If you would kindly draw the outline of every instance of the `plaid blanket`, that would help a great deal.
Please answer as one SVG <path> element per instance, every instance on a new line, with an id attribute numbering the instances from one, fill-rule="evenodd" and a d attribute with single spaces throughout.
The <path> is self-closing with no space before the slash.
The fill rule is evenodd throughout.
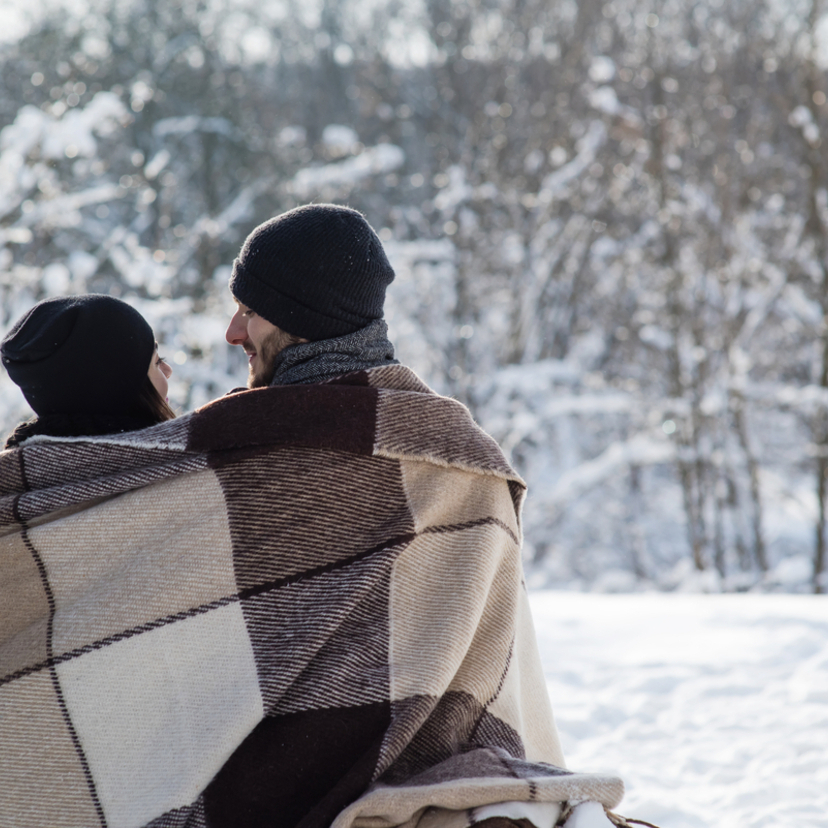
<path id="1" fill-rule="evenodd" d="M 96 438 L 32 438 L 19 448 L 0 453 L 0 824 L 6 828 L 162 828 L 466 826 L 477 820 L 475 808 L 493 803 L 595 800 L 614 808 L 623 794 L 619 779 L 566 771 L 546 692 L 521 575 L 519 518 L 524 485 L 461 403 L 432 393 L 408 368 L 376 368 L 325 384 L 258 389 L 231 394 L 193 413 L 142 431 Z"/>

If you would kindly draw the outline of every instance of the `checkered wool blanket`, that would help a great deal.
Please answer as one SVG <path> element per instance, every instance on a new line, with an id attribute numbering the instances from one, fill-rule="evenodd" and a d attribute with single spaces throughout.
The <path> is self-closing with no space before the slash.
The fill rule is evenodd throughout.
<path id="1" fill-rule="evenodd" d="M 467 826 L 487 803 L 595 800 L 614 808 L 623 793 L 617 778 L 565 772 L 521 580 L 519 510 L 525 487 L 461 404 L 433 393 L 402 365 L 349 375 L 333 383 L 260 389 L 231 394 L 189 415 L 142 431 L 97 438 L 32 438 L 19 448 L 0 453 L 0 824 L 5 828 L 189 828 Z"/>

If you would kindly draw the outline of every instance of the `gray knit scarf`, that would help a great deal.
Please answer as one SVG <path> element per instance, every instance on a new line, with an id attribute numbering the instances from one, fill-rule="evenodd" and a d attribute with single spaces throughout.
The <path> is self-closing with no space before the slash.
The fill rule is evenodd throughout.
<path id="1" fill-rule="evenodd" d="M 290 346 L 277 355 L 275 362 L 276 367 L 271 386 L 318 383 L 352 372 L 399 363 L 394 357 L 394 348 L 387 336 L 387 325 L 383 319 L 377 319 L 357 331 L 340 337 Z"/>

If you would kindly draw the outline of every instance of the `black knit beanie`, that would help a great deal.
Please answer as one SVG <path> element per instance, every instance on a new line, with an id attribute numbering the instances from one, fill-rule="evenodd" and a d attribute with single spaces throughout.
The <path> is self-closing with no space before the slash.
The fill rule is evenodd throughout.
<path id="1" fill-rule="evenodd" d="M 313 341 L 338 337 L 355 331 L 382 317 L 386 288 L 395 276 L 378 236 L 360 213 L 350 208 L 329 204 L 310 204 L 288 211 L 260 225 L 248 236 L 234 265 L 230 283 L 231 292 L 242 303 L 287 333 Z"/>
<path id="2" fill-rule="evenodd" d="M 57 414 L 85 414 L 118 415 L 131 413 L 137 403 L 155 348 L 154 332 L 141 314 L 123 301 L 106 295 L 89 294 L 44 300 L 27 312 L 11 329 L 0 345 L 0 355 L 10 377 L 21 389 L 30 406 L 39 417 Z"/>

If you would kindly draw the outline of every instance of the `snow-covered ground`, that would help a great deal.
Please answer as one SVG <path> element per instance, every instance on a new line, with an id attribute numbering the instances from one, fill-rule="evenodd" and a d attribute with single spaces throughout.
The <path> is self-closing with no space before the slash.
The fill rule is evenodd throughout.
<path id="1" fill-rule="evenodd" d="M 623 777 L 628 792 L 618 811 L 625 816 L 654 822 L 663 828 L 812 828 L 828 826 L 828 596 L 780 595 L 602 594 L 535 591 L 530 594 L 544 668 L 569 768 L 585 771 L 611 771 Z"/>

